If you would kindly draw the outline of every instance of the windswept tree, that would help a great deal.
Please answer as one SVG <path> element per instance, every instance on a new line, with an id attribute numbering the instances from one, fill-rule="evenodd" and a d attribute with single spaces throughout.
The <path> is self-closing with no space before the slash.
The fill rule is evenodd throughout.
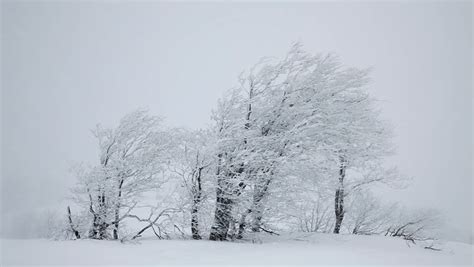
<path id="1" fill-rule="evenodd" d="M 301 45 L 295 44 L 281 60 L 264 59 L 238 77 L 238 86 L 226 92 L 213 113 L 214 125 L 208 130 L 191 131 L 179 128 L 166 130 L 161 126 L 161 120 L 140 110 L 126 115 L 116 128 L 97 127 L 93 132 L 99 143 L 99 162 L 93 166 L 77 168 L 78 185 L 75 189 L 76 198 L 90 222 L 89 232 L 85 234 L 81 225 L 73 220 L 74 216 L 69 214 L 71 230 L 78 236 L 101 239 L 118 239 L 123 219 L 132 218 L 146 224 L 132 236 L 132 240 L 151 230 L 160 238 L 166 238 L 176 230 L 184 237 L 190 228 L 192 238 L 199 239 L 209 230 L 209 240 L 223 240 L 241 238 L 248 232 L 271 231 L 272 222 L 285 219 L 278 226 L 297 227 L 300 231 L 340 233 L 342 226 L 351 228 L 351 232 L 359 234 L 380 231 L 373 224 L 381 218 L 370 213 L 379 206 L 369 206 L 367 195 L 360 195 L 369 185 L 379 182 L 389 183 L 399 178 L 396 168 L 387 168 L 386 159 L 393 151 L 391 143 L 391 128 L 382 120 L 373 98 L 368 94 L 369 70 L 346 67 L 332 54 L 311 54 L 303 50 Z M 155 206 L 141 203 L 148 192 L 156 192 Z M 351 213 L 347 225 L 343 224 L 349 200 Z M 166 180 L 169 197 L 158 189 Z M 148 217 L 142 217 L 139 209 L 150 209 Z M 160 202 L 159 197 L 168 199 Z"/>
<path id="2" fill-rule="evenodd" d="M 333 94 L 331 98 L 331 105 L 328 109 L 328 122 L 327 127 L 329 134 L 323 139 L 326 146 L 331 148 L 323 153 L 327 153 L 328 164 L 335 167 L 331 176 L 337 172 L 334 198 L 335 222 L 334 233 L 339 233 L 345 212 L 344 199 L 352 190 L 368 185 L 375 182 L 392 180 L 397 174 L 396 169 L 384 169 L 384 158 L 392 154 L 392 148 L 390 142 L 390 130 L 380 118 L 373 105 L 373 101 L 363 89 L 364 81 L 362 76 L 360 81 L 356 83 L 357 87 L 344 90 Z"/>
<path id="3" fill-rule="evenodd" d="M 106 239 L 111 237 L 108 229 L 112 228 L 112 239 L 118 239 L 120 222 L 125 219 L 140 201 L 143 193 L 156 189 L 160 184 L 159 173 L 163 171 L 167 156 L 166 152 L 169 148 L 169 138 L 166 131 L 160 128 L 160 118 L 148 115 L 146 111 L 139 110 L 131 113 L 122 118 L 118 126 L 113 129 L 108 129 L 98 126 L 94 132 L 99 144 L 99 164 L 86 169 L 80 168 L 77 172 L 79 181 L 77 186 L 74 190 L 78 201 L 89 211 L 92 220 L 88 238 Z"/>
<path id="4" fill-rule="evenodd" d="M 245 228 L 247 217 L 251 215 L 251 231 L 259 231 L 263 208 L 262 203 L 265 198 L 278 170 L 299 156 L 309 153 L 323 155 L 328 163 L 333 166 L 334 173 L 328 173 L 330 179 L 337 177 L 335 201 L 336 224 L 334 232 L 338 233 L 344 214 L 345 179 L 347 170 L 365 170 L 368 163 L 372 167 L 377 165 L 383 156 L 390 153 L 390 146 L 387 140 L 389 133 L 380 119 L 366 90 L 369 71 L 343 67 L 337 58 L 331 55 L 312 55 L 302 50 L 301 45 L 295 44 L 283 60 L 275 62 L 264 60 L 256 65 L 246 74 L 241 74 L 239 87 L 232 89 L 220 103 L 215 116 L 218 135 L 218 182 L 215 218 L 211 239 L 216 240 L 224 240 L 227 236 L 228 226 L 232 220 L 231 214 L 237 197 L 241 196 L 245 190 L 252 190 L 250 205 L 242 216 L 240 228 Z"/>
<path id="5" fill-rule="evenodd" d="M 211 240 L 225 240 L 232 220 L 232 209 L 237 197 L 245 186 L 244 180 L 245 178 L 244 168 L 245 162 L 245 137 L 241 136 L 244 125 L 244 115 L 240 113 L 241 109 L 237 107 L 241 104 L 240 97 L 237 91 L 233 91 L 229 97 L 219 102 L 217 112 L 213 115 L 216 122 L 216 133 L 217 137 L 216 148 L 216 169 L 215 173 L 216 179 L 216 196 L 214 218 L 214 223 L 211 228 L 210 237 Z"/>
<path id="6" fill-rule="evenodd" d="M 208 200 L 208 195 L 211 184 L 211 178 L 215 178 L 213 172 L 215 164 L 214 143 L 214 137 L 212 132 L 208 130 L 202 130 L 192 131 L 184 129 L 173 129 L 173 134 L 172 139 L 173 147 L 170 151 L 171 155 L 171 159 L 168 166 L 169 171 L 178 177 L 185 189 L 184 196 L 187 200 L 187 204 L 191 217 L 190 226 L 193 239 L 201 239 L 200 226 L 200 216 L 204 202 Z"/>

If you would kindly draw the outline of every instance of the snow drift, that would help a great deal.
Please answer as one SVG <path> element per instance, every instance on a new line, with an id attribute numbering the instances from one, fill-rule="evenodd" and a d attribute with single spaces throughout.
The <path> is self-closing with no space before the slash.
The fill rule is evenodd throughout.
<path id="1" fill-rule="evenodd" d="M 375 236 L 340 235 L 300 233 L 282 236 L 258 235 L 252 239 L 241 242 L 216 242 L 200 240 L 163 240 L 147 239 L 132 243 L 120 243 L 116 241 L 83 240 L 69 241 L 56 241 L 36 239 L 24 240 L 2 239 L 2 265 L 24 265 L 28 264 L 51 265 L 138 265 L 146 264 L 159 265 L 295 265 L 370 265 L 472 265 L 472 258 L 473 246 L 468 244 L 452 242 L 447 242 L 437 245 L 443 250 L 437 251 L 426 249 L 419 245 L 414 245 L 401 239 Z"/>

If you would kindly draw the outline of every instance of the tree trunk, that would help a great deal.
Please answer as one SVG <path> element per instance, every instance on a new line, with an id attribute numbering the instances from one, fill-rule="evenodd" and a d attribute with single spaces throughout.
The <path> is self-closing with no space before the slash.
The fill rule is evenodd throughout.
<path id="1" fill-rule="evenodd" d="M 119 223 L 118 218 L 119 220 L 119 212 L 117 208 L 115 212 L 115 217 L 113 233 L 113 239 L 116 240 L 118 239 L 118 235 Z"/>
<path id="2" fill-rule="evenodd" d="M 252 227 L 251 228 L 252 232 L 260 232 L 261 227 L 262 213 L 260 210 L 251 214 L 254 214 L 252 223 Z"/>
<path id="3" fill-rule="evenodd" d="M 254 232 L 260 232 L 261 227 L 261 223 L 263 215 L 263 208 L 262 201 L 266 195 L 272 178 L 271 175 L 273 175 L 272 171 L 267 170 L 266 173 L 269 173 L 270 176 L 265 179 L 260 185 L 255 187 L 252 206 L 252 214 L 251 212 L 252 218 L 252 225 L 251 230 Z"/>
<path id="4" fill-rule="evenodd" d="M 221 171 L 221 166 L 220 166 L 223 154 L 218 154 L 218 166 L 216 174 L 217 176 L 216 201 L 216 206 L 215 210 L 214 223 L 211 229 L 210 233 L 209 240 L 218 241 L 222 241 L 226 240 L 230 224 L 232 220 L 231 216 L 233 201 L 231 198 L 232 193 L 229 193 L 229 183 L 228 179 L 231 179 L 232 177 L 227 171 L 222 174 Z"/>
<path id="5" fill-rule="evenodd" d="M 230 178 L 226 175 L 222 176 L 218 176 L 218 185 L 216 191 L 216 206 L 215 213 L 214 224 L 211 228 L 209 240 L 222 241 L 226 240 L 230 224 L 232 220 L 232 209 L 233 201 L 229 193 L 224 190 L 228 188 L 225 179 Z"/>
<path id="6" fill-rule="evenodd" d="M 252 217 L 251 226 L 251 231 L 254 232 L 260 232 L 262 215 L 262 207 L 260 204 L 260 202 L 263 197 L 262 192 L 258 192 L 254 195 L 253 199 L 251 217 Z"/>
<path id="7" fill-rule="evenodd" d="M 355 226 L 352 231 L 352 234 L 356 234 L 357 236 L 358 232 L 358 228 L 359 227 Z"/>
<path id="8" fill-rule="evenodd" d="M 197 203 L 195 202 L 194 201 L 193 206 L 191 213 L 191 226 L 192 238 L 196 240 L 202 239 L 199 233 L 199 229 L 198 212 Z"/>
<path id="9" fill-rule="evenodd" d="M 335 212 L 336 220 L 335 224 L 334 233 L 337 234 L 340 232 L 340 227 L 341 227 L 344 215 L 343 196 L 343 189 L 338 189 L 336 190 L 335 199 Z"/>
<path id="10" fill-rule="evenodd" d="M 107 221 L 107 207 L 105 193 L 101 192 L 103 193 L 98 197 L 99 204 L 98 225 L 97 234 L 98 234 L 97 238 L 100 239 L 107 239 L 109 236 L 107 232 L 108 225 L 106 219 Z"/>
<path id="11" fill-rule="evenodd" d="M 194 191 L 193 202 L 191 212 L 191 226 L 192 238 L 196 240 L 202 239 L 199 233 L 199 215 L 198 217 L 199 208 L 201 200 L 201 193 L 200 178 L 198 182 L 198 187 L 197 191 L 193 190 Z"/>
<path id="12" fill-rule="evenodd" d="M 242 180 L 236 181 L 239 177 L 245 171 L 244 164 L 240 163 L 236 169 L 228 170 L 221 174 L 221 168 L 220 166 L 222 158 L 222 154 L 218 154 L 218 166 L 216 174 L 217 176 L 216 201 L 216 207 L 215 212 L 214 225 L 211 227 L 210 240 L 220 241 L 227 240 L 227 237 L 230 223 L 234 223 L 234 219 L 232 217 L 232 210 L 234 203 L 234 199 L 240 195 L 247 185 Z"/>
<path id="13" fill-rule="evenodd" d="M 196 181 L 196 183 L 193 188 L 193 203 L 191 213 L 191 224 L 192 238 L 196 240 L 202 239 L 199 233 L 199 218 L 198 214 L 201 201 L 202 189 L 201 174 L 204 167 L 198 167 L 197 169 L 195 183 Z"/>
<path id="14" fill-rule="evenodd" d="M 109 234 L 107 232 L 108 225 L 104 222 L 99 225 L 98 238 L 102 240 L 107 239 L 109 238 Z"/>
<path id="15" fill-rule="evenodd" d="M 88 194 L 90 203 L 89 204 L 89 210 L 93 217 L 92 224 L 88 234 L 88 238 L 92 238 L 93 239 L 97 238 L 98 220 L 98 216 L 93 207 L 93 202 L 91 194 L 90 193 Z M 89 192 L 88 188 L 87 191 Z"/>
<path id="16" fill-rule="evenodd" d="M 97 228 L 98 228 L 96 224 L 94 223 L 92 227 L 91 225 L 91 229 L 89 231 L 88 238 L 95 239 L 97 238 Z"/>
<path id="17" fill-rule="evenodd" d="M 216 241 L 223 241 L 227 239 L 228 229 L 229 231 L 229 225 L 232 220 L 231 215 L 233 201 L 229 197 L 225 197 L 222 193 L 218 193 L 216 201 L 216 208 L 215 212 L 214 225 L 212 226 L 210 235 L 209 239 Z M 221 192 L 222 190 L 217 189 Z"/>
<path id="18" fill-rule="evenodd" d="M 113 233 L 113 239 L 117 240 L 119 238 L 118 234 L 119 226 L 120 213 L 121 201 L 122 188 L 124 181 L 125 180 L 121 179 L 118 186 L 118 197 L 116 202 L 115 213 L 115 217 Z"/>
<path id="19" fill-rule="evenodd" d="M 74 236 L 77 238 L 75 239 L 80 239 L 80 235 L 78 231 L 76 230 L 72 220 L 72 217 L 70 208 L 68 205 L 67 210 L 68 214 L 68 218 L 71 230 L 74 234 Z"/>
<path id="20" fill-rule="evenodd" d="M 97 214 L 95 213 L 93 213 L 93 218 L 92 225 L 89 231 L 88 238 L 95 239 L 99 238 L 97 237 L 99 226 L 99 219 Z"/>
<path id="21" fill-rule="evenodd" d="M 342 157 L 340 157 L 341 164 L 340 167 L 339 183 L 339 187 L 336 191 L 335 196 L 335 218 L 336 216 L 335 227 L 333 233 L 338 234 L 339 234 L 340 230 L 343 220 L 345 211 L 344 210 L 344 182 L 346 166 L 345 159 Z"/>
<path id="22" fill-rule="evenodd" d="M 251 209 L 247 209 L 247 211 L 243 214 L 242 215 L 239 224 L 238 232 L 236 238 L 237 239 L 241 239 L 243 238 L 243 234 L 245 230 L 246 226 L 246 219 L 247 215 L 251 214 L 252 210 Z"/>

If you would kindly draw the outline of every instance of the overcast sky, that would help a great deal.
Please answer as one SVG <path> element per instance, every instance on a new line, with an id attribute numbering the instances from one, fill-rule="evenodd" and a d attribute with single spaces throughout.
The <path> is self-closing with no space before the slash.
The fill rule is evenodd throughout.
<path id="1" fill-rule="evenodd" d="M 96 143 L 90 131 L 97 123 L 113 125 L 126 113 L 140 107 L 147 107 L 154 114 L 164 116 L 169 125 L 196 128 L 210 124 L 210 112 L 223 92 L 236 84 L 236 76 L 264 56 L 282 57 L 294 41 L 300 41 L 309 52 L 335 52 L 347 66 L 373 67 L 371 93 L 378 98 L 385 117 L 395 125 L 398 153 L 393 159 L 402 172 L 414 178 L 411 187 L 405 190 L 387 190 L 386 197 L 416 207 L 437 207 L 449 216 L 449 226 L 470 231 L 472 224 L 472 93 L 471 88 L 472 32 L 470 3 L 402 3 L 268 3 L 262 4 L 174 3 L 111 3 L 107 1 L 85 1 L 80 3 L 52 2 L 2 2 L 2 222 L 11 232 L 12 219 L 32 211 L 59 206 L 75 181 L 67 170 L 73 162 L 97 162 Z"/>

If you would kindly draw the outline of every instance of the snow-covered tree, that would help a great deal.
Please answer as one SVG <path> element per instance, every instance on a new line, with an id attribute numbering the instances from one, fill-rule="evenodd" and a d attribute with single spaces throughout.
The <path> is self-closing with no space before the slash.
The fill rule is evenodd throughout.
<path id="1" fill-rule="evenodd" d="M 208 201 L 211 187 L 215 163 L 214 144 L 213 146 L 214 139 L 213 132 L 206 130 L 201 130 L 193 131 L 182 129 L 173 129 L 173 148 L 169 151 L 172 155 L 168 167 L 172 175 L 176 175 L 180 181 L 184 189 L 183 197 L 186 199 L 185 204 L 190 212 L 191 217 L 191 221 L 190 225 L 193 239 L 201 239 L 200 228 L 200 215 L 203 215 L 203 208 Z"/>
<path id="2" fill-rule="evenodd" d="M 160 118 L 148 115 L 146 111 L 138 110 L 123 117 L 117 127 L 113 129 L 107 129 L 99 126 L 93 131 L 99 145 L 99 164 L 88 168 L 78 168 L 76 172 L 79 180 L 78 185 L 74 190 L 78 202 L 88 209 L 92 217 L 92 224 L 88 236 L 92 238 L 105 239 L 111 237 L 108 228 L 113 227 L 113 239 L 118 239 L 120 223 L 140 201 L 142 194 L 148 191 L 156 189 L 160 184 L 159 173 L 163 171 L 169 147 L 169 138 L 166 131 L 160 128 Z"/>
<path id="3" fill-rule="evenodd" d="M 330 227 L 337 234 L 344 226 L 354 233 L 371 233 L 380 230 L 372 228 L 379 217 L 372 212 L 379 209 L 378 202 L 363 193 L 370 184 L 381 182 L 389 183 L 398 179 L 399 175 L 395 167 L 387 168 L 386 159 L 394 151 L 390 141 L 392 131 L 381 118 L 374 99 L 368 94 L 369 70 L 346 67 L 332 54 L 311 54 L 303 50 L 301 44 L 295 44 L 281 60 L 264 59 L 238 77 L 238 86 L 226 92 L 213 113 L 214 125 L 208 130 L 191 131 L 179 128 L 164 131 L 160 119 L 140 110 L 127 114 L 116 128 L 97 127 L 93 132 L 99 143 L 99 163 L 93 166 L 75 168 L 79 184 L 74 190 L 78 202 L 90 219 L 90 227 L 87 235 L 78 230 L 78 235 L 101 239 L 113 238 L 118 240 L 121 222 L 130 217 L 147 224 L 130 237 L 137 238 L 150 228 L 159 237 L 168 236 L 165 225 L 180 232 L 184 236 L 189 228 L 193 239 L 200 239 L 207 230 L 211 240 L 241 239 L 246 232 L 271 231 L 272 222 L 278 222 L 279 227 L 297 228 L 302 231 L 314 231 L 327 232 Z M 157 205 L 140 205 L 148 191 L 157 193 Z M 150 209 L 149 216 L 140 216 L 135 212 L 141 208 Z M 69 222 L 71 230 L 80 229 L 83 223 Z M 348 224 L 343 224 L 348 202 L 350 212 Z M 166 182 L 166 192 L 156 190 Z"/>
<path id="4" fill-rule="evenodd" d="M 336 224 L 335 233 L 339 231 L 344 212 L 343 204 L 345 184 L 346 170 L 366 170 L 368 166 L 378 166 L 379 160 L 391 151 L 387 138 L 389 134 L 373 106 L 373 101 L 366 92 L 365 87 L 368 81 L 368 71 L 343 67 L 336 57 L 329 55 L 312 55 L 303 51 L 297 43 L 281 61 L 275 62 L 264 60 L 255 66 L 246 74 L 241 75 L 239 87 L 232 89 L 220 103 L 215 116 L 218 138 L 218 183 L 214 230 L 211 239 L 225 240 L 231 218 L 231 213 L 237 197 L 246 195 L 244 191 L 252 191 L 249 206 L 242 216 L 241 221 L 244 226 L 247 215 L 251 215 L 252 231 L 259 231 L 263 208 L 262 203 L 268 192 L 276 173 L 296 158 L 311 153 L 325 156 L 325 163 L 330 166 L 327 179 L 332 180 L 337 177 L 335 202 L 336 208 Z M 358 184 L 370 183 L 364 177 Z"/>

